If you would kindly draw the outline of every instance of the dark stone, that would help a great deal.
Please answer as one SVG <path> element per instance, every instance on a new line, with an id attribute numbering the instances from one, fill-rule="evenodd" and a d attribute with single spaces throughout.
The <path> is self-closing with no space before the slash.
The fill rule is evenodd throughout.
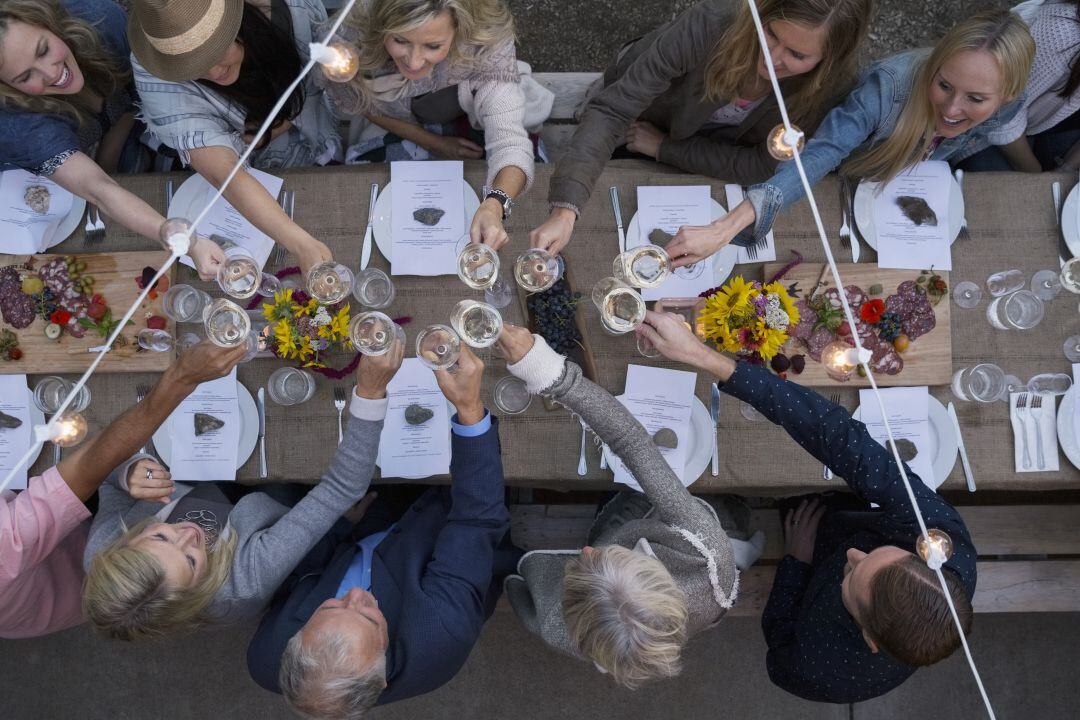
<path id="1" fill-rule="evenodd" d="M 916 225 L 920 226 L 924 225 L 936 227 L 939 223 L 936 215 L 923 198 L 908 196 L 898 196 L 895 201 L 902 211 L 904 215 Z"/>
<path id="2" fill-rule="evenodd" d="M 910 439 L 900 439 L 895 441 L 898 453 L 902 461 L 907 462 L 911 462 L 918 454 L 917 446 Z"/>
<path id="3" fill-rule="evenodd" d="M 678 448 L 678 436 L 671 428 L 662 428 L 653 435 L 653 440 L 658 447 L 673 449 Z"/>
<path id="4" fill-rule="evenodd" d="M 225 423 L 221 420 L 211 415 L 203 413 L 195 413 L 194 417 L 195 433 L 196 437 L 221 429 Z"/>
<path id="5" fill-rule="evenodd" d="M 655 228 L 649 233 L 648 238 L 651 244 L 664 248 L 670 243 L 674 236 L 659 228 Z"/>
<path id="6" fill-rule="evenodd" d="M 419 208 L 413 212 L 413 217 L 416 221 L 428 226 L 433 226 L 437 225 L 445 214 L 444 210 L 437 208 Z"/>
<path id="7" fill-rule="evenodd" d="M 19 427 L 23 424 L 22 420 L 6 414 L 0 411 L 0 428 L 11 429 L 15 429 Z"/>
<path id="8" fill-rule="evenodd" d="M 423 406 L 414 403 L 407 407 L 405 413 L 405 419 L 408 424 L 413 425 L 420 425 L 431 419 L 434 415 L 433 411 Z"/>

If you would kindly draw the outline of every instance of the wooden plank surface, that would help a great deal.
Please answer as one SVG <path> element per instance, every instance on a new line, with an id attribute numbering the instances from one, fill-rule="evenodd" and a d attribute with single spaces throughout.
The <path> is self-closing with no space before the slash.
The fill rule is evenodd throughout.
<path id="1" fill-rule="evenodd" d="M 55 342 L 44 335 L 45 322 L 37 317 L 30 326 L 16 331 L 24 357 L 18 362 L 0 362 L 0 373 L 82 373 L 96 356 L 84 350 L 102 344 L 104 340 L 96 331 L 88 330 L 83 338 L 75 338 L 65 333 Z M 93 291 L 104 296 L 116 319 L 130 307 L 140 292 L 135 280 L 146 266 L 158 268 L 168 259 L 168 253 L 162 252 L 131 252 L 78 254 L 73 256 L 86 262 L 86 270 L 81 274 L 93 276 L 95 282 Z M 135 312 L 132 323 L 123 332 L 126 344 L 108 353 L 96 370 L 100 373 L 165 371 L 172 362 L 173 354 L 166 352 L 137 352 L 137 332 L 146 327 L 145 318 L 148 313 L 164 316 L 161 295 L 156 300 L 148 301 Z M 27 256 L 0 255 L 0 266 L 25 263 Z M 35 267 L 39 268 L 59 255 L 34 255 Z M 168 320 L 167 330 L 174 334 L 175 324 Z M 0 328 L 13 329 L 0 319 Z M 175 274 L 175 267 L 169 270 L 170 282 Z"/>
<path id="2" fill-rule="evenodd" d="M 901 355 L 904 361 L 903 370 L 897 375 L 874 374 L 879 386 L 945 385 L 951 381 L 953 371 L 950 302 L 947 296 L 934 307 L 936 326 L 932 331 L 912 342 L 909 348 Z M 872 263 L 838 265 L 840 274 L 846 283 L 856 285 L 868 294 L 872 285 L 879 284 L 883 286 L 882 300 L 895 293 L 898 285 L 903 281 L 914 280 L 920 275 L 918 270 L 881 269 Z M 831 273 L 822 274 L 825 264 L 803 263 L 789 271 L 781 280 L 786 286 L 797 282 L 803 298 L 810 296 L 820 277 L 824 290 L 835 286 Z M 807 354 L 805 371 L 800 374 L 788 373 L 788 379 L 810 387 L 830 386 L 869 387 L 869 380 L 856 374 L 849 381 L 841 383 L 832 379 L 825 373 L 824 368 Z M 806 354 L 805 345 L 792 337 L 784 347 L 787 355 Z M 767 263 L 764 268 L 764 277 L 768 278 L 783 267 L 783 263 Z M 949 272 L 940 272 L 942 277 L 949 283 Z"/>

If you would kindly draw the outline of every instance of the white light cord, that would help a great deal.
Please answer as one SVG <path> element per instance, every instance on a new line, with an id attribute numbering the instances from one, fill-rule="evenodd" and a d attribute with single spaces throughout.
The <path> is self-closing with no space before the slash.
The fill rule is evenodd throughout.
<path id="1" fill-rule="evenodd" d="M 923 537 L 928 541 L 928 546 L 932 548 L 926 525 L 895 443 L 884 402 L 861 344 L 858 329 L 846 296 L 845 286 L 835 262 L 813 193 L 802 163 L 798 142 L 790 144 L 796 168 L 800 177 L 838 293 L 846 319 L 853 331 L 852 335 L 861 358 L 860 362 L 869 381 L 880 410 L 890 447 Z M 747 0 L 757 32 L 770 79 L 785 129 L 789 134 L 793 130 L 770 56 L 766 36 L 754 0 Z M 996 717 L 968 645 L 942 570 L 938 567 L 934 569 L 954 621 L 970 667 L 974 675 L 989 717 L 996 720 Z"/>

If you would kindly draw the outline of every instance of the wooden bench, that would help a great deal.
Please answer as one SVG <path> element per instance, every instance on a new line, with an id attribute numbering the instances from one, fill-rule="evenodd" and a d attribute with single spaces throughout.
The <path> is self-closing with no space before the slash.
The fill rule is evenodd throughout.
<path id="1" fill-rule="evenodd" d="M 597 79 L 601 78 L 601 73 L 561 72 L 557 73 L 533 73 L 533 79 L 554 93 L 555 97 L 552 113 L 542 129 L 540 134 L 551 161 L 556 162 L 562 154 L 569 142 L 577 126 L 574 116 L 577 109 L 583 102 L 589 89 Z"/>
<path id="2" fill-rule="evenodd" d="M 979 613 L 1019 612 L 1080 612 L 1080 505 L 1051 506 L 1032 505 L 1028 506 L 976 506 L 959 508 L 979 552 L 978 579 L 974 608 Z M 512 532 L 515 543 L 526 550 L 578 548 L 582 545 L 595 516 L 596 505 L 515 505 L 511 507 Z M 776 564 L 783 555 L 783 544 L 778 511 L 773 510 L 753 511 L 751 527 L 765 531 L 767 538 L 766 549 L 759 563 L 741 574 L 739 600 L 730 614 L 744 616 L 759 615 L 765 606 L 773 580 Z"/>

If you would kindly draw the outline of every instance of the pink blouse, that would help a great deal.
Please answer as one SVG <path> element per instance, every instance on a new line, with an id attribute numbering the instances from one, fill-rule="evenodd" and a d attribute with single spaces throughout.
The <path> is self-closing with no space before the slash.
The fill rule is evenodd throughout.
<path id="1" fill-rule="evenodd" d="M 0 638 L 30 638 L 69 628 L 82 623 L 81 590 L 84 577 L 83 556 L 88 536 L 91 514 L 63 480 L 55 466 L 41 476 L 30 478 L 27 490 L 17 494 L 6 492 L 0 497 Z"/>

